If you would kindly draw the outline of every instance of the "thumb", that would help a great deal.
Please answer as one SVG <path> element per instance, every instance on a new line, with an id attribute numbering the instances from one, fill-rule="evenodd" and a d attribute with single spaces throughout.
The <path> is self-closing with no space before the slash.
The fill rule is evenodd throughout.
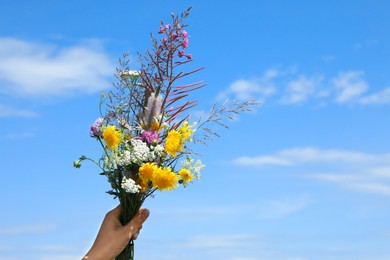
<path id="1" fill-rule="evenodd" d="M 138 232 L 139 232 L 142 227 L 142 225 L 146 220 L 149 217 L 150 213 L 148 209 L 144 208 L 142 209 L 140 209 L 131 221 L 123 227 L 123 228 L 127 234 L 130 239 Z"/>

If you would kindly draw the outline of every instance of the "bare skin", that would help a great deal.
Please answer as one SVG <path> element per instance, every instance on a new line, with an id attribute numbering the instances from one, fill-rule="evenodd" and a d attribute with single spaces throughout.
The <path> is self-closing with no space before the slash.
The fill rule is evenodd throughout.
<path id="1" fill-rule="evenodd" d="M 139 232 L 142 228 L 142 225 L 148 217 L 150 213 L 148 209 L 140 209 L 135 217 L 126 225 L 122 225 L 119 220 L 119 216 L 121 212 L 121 208 L 122 207 L 118 206 L 107 213 L 104 219 L 94 243 L 89 251 L 82 259 L 95 260 L 111 260 L 121 253 L 131 239 L 135 240 L 138 236 Z"/>

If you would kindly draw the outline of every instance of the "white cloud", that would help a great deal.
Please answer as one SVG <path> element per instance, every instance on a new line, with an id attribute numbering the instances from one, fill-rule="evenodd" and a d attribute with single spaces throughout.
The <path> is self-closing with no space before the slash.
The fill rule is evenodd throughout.
<path id="1" fill-rule="evenodd" d="M 23 225 L 19 226 L 9 227 L 0 228 L 0 235 L 12 235 L 31 234 L 38 234 L 48 232 L 55 230 L 56 226 L 53 224 L 32 224 L 30 225 Z"/>
<path id="2" fill-rule="evenodd" d="M 363 172 L 352 173 L 354 174 L 337 173 L 339 174 L 332 173 L 306 174 L 307 177 L 323 181 L 332 182 L 347 188 L 360 191 L 373 193 L 390 196 L 390 185 L 389 178 L 385 178 L 381 179 L 375 177 L 371 175 L 367 172 L 361 171 Z"/>
<path id="3" fill-rule="evenodd" d="M 390 104 L 390 87 L 371 93 L 368 92 L 370 88 L 369 83 L 364 80 L 362 71 L 354 71 L 340 72 L 337 76 L 327 77 L 321 74 L 311 75 L 307 75 L 300 73 L 294 69 L 284 70 L 268 69 L 259 77 L 255 77 L 247 79 L 243 78 L 234 81 L 220 96 L 224 97 L 231 95 L 238 99 L 247 99 L 252 98 L 257 99 L 263 102 L 273 100 L 281 104 L 288 105 L 301 104 L 307 102 L 317 102 L 317 107 L 326 105 L 333 102 L 343 105 L 352 104 L 368 105 L 377 104 Z"/>
<path id="4" fill-rule="evenodd" d="M 359 50 L 365 48 L 371 48 L 376 46 L 379 42 L 379 40 L 377 39 L 371 39 L 367 40 L 364 41 L 360 42 L 359 42 L 353 45 L 353 47 L 355 50 Z"/>
<path id="5" fill-rule="evenodd" d="M 359 100 L 360 103 L 365 105 L 374 104 L 386 104 L 390 103 L 390 87 L 388 87 L 383 90 L 373 94 L 363 97 Z"/>
<path id="6" fill-rule="evenodd" d="M 29 139 L 35 136 L 36 133 L 33 131 L 27 131 L 23 132 L 12 132 L 4 135 L 5 139 L 10 140 L 20 140 Z"/>
<path id="7" fill-rule="evenodd" d="M 299 211 L 305 208 L 311 204 L 311 199 L 305 195 L 298 196 L 282 199 L 275 200 L 275 199 L 269 200 L 271 199 L 261 199 L 257 201 L 256 206 L 256 214 L 259 218 L 263 219 L 267 219 L 282 218 Z"/>
<path id="8" fill-rule="evenodd" d="M 109 58 L 97 44 L 88 43 L 65 47 L 61 47 L 53 45 L 32 42 L 11 38 L 0 38 L 0 83 L 2 87 L 0 91 L 9 95 L 26 96 L 42 96 L 67 95 L 77 92 L 89 93 L 101 90 L 108 85 L 107 78 L 112 75 L 114 70 Z"/>
<path id="9" fill-rule="evenodd" d="M 316 77 L 308 78 L 304 76 L 300 76 L 299 78 L 295 79 L 292 80 L 288 82 L 286 88 L 285 95 L 282 97 L 281 102 L 287 104 L 292 104 L 301 103 L 305 101 L 316 93 L 316 87 L 321 83 L 322 79 L 323 78 L 318 76 Z"/>
<path id="10" fill-rule="evenodd" d="M 370 173 L 375 176 L 382 177 L 386 177 L 390 178 L 390 164 L 389 166 L 379 167 L 375 167 L 370 170 Z"/>
<path id="11" fill-rule="evenodd" d="M 289 165 L 292 163 L 288 160 L 283 158 L 279 158 L 276 156 L 258 156 L 250 157 L 246 156 L 237 157 L 234 161 L 235 164 L 253 166 L 275 165 Z"/>
<path id="12" fill-rule="evenodd" d="M 47 252 L 52 251 L 64 251 L 64 252 L 68 251 L 72 249 L 72 246 L 67 244 L 36 244 L 38 245 L 33 245 L 26 247 L 26 249 L 34 251 L 43 251 Z"/>
<path id="13" fill-rule="evenodd" d="M 265 155 L 249 157 L 245 156 L 239 157 L 234 160 L 234 164 L 255 166 L 276 165 L 293 165 L 305 163 L 318 163 L 322 162 L 335 163 L 353 163 L 357 162 L 362 163 L 370 163 L 380 161 L 390 161 L 390 154 L 378 155 L 367 154 L 360 152 L 333 149 L 323 150 L 312 147 L 300 147 L 296 148 L 282 150 L 272 155 Z"/>
<path id="14" fill-rule="evenodd" d="M 336 97 L 336 102 L 340 103 L 344 103 L 354 101 L 358 98 L 368 89 L 368 85 L 362 78 L 362 72 L 352 71 L 348 72 L 344 72 L 335 77 L 332 81 L 338 93 Z"/>
<path id="15" fill-rule="evenodd" d="M 14 108 L 1 105 L 0 106 L 0 117 L 37 117 L 38 115 L 37 113 L 29 110 L 23 109 Z"/>
<path id="16" fill-rule="evenodd" d="M 385 195 L 390 195 L 390 153 L 376 154 L 372 154 L 360 152 L 334 149 L 327 149 L 327 150 L 310 147 L 304 148 L 297 148 L 281 150 L 271 155 L 263 155 L 251 157 L 241 157 L 237 158 L 233 161 L 235 164 L 251 166 L 289 166 L 291 171 L 298 169 L 301 175 L 305 177 L 338 184 L 351 189 Z M 325 172 L 321 169 L 326 169 L 329 171 Z"/>
<path id="17" fill-rule="evenodd" d="M 278 77 L 279 73 L 276 69 L 270 69 L 265 71 L 263 75 L 259 78 L 245 79 L 240 79 L 235 81 L 230 85 L 226 91 L 220 94 L 220 97 L 223 97 L 227 95 L 234 95 L 238 99 L 245 99 L 254 98 L 258 99 L 263 100 L 268 97 L 274 95 L 276 91 L 276 87 L 272 81 L 274 78 Z"/>

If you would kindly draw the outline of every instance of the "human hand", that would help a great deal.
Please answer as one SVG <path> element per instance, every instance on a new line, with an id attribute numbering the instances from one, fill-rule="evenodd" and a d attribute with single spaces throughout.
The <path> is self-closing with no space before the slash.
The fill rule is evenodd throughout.
<path id="1" fill-rule="evenodd" d="M 123 226 L 120 222 L 119 218 L 121 211 L 121 207 L 120 205 L 115 208 L 107 213 L 104 219 L 94 243 L 89 251 L 82 259 L 95 260 L 111 260 L 113 259 L 122 252 L 131 239 L 135 240 L 137 237 L 142 227 L 142 225 L 148 217 L 150 213 L 148 209 L 140 209 L 136 215 L 128 224 Z"/>

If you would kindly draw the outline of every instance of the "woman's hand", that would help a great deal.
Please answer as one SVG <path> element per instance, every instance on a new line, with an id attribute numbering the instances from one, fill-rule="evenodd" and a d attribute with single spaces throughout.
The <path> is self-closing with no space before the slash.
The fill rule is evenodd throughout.
<path id="1" fill-rule="evenodd" d="M 137 237 L 142 227 L 142 225 L 148 217 L 150 213 L 148 209 L 140 209 L 136 215 L 128 224 L 123 226 L 120 222 L 119 218 L 121 211 L 121 207 L 120 205 L 115 208 L 107 213 L 104 219 L 94 243 L 89 251 L 82 259 L 95 260 L 111 260 L 121 253 L 127 245 L 131 239 L 135 240 Z"/>

